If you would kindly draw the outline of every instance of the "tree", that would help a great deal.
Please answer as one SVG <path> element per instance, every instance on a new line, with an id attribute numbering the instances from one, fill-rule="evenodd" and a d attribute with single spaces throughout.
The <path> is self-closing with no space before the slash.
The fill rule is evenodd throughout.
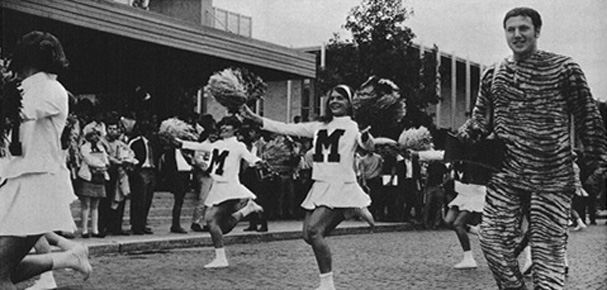
<path id="1" fill-rule="evenodd" d="M 401 89 L 401 97 L 405 99 L 407 106 L 407 114 L 401 123 L 395 124 L 390 128 L 373 128 L 372 133 L 396 138 L 404 127 L 416 127 L 422 125 L 429 127 L 433 124 L 431 119 L 425 112 L 428 104 L 438 102 L 439 97 L 436 93 L 436 46 L 434 51 L 426 54 L 420 59 L 418 50 L 412 47 L 412 40 L 415 36 L 412 30 L 403 23 L 413 15 L 413 9 L 404 7 L 401 0 L 363 0 L 361 4 L 352 9 L 346 19 L 344 28 L 351 32 L 352 39 L 343 40 L 338 33 L 330 39 L 326 49 L 326 64 L 324 69 L 319 72 L 318 81 L 318 88 L 321 92 L 325 92 L 334 85 L 344 83 L 356 88 L 372 75 L 392 80 Z"/>

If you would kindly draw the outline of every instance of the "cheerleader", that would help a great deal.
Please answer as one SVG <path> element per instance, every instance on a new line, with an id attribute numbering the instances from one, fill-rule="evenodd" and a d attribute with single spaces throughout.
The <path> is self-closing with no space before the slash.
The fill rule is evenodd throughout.
<path id="1" fill-rule="evenodd" d="M 471 249 L 468 233 L 478 234 L 478 229 L 475 225 L 479 224 L 482 214 L 484 204 L 486 189 L 485 185 L 488 177 L 487 171 L 475 165 L 463 163 L 456 163 L 454 166 L 454 191 L 458 194 L 448 205 L 449 210 L 445 218 L 447 225 L 454 230 L 456 234 L 463 251 L 463 259 L 453 267 L 456 269 L 469 269 L 478 267 Z"/>
<path id="2" fill-rule="evenodd" d="M 223 118 L 218 125 L 220 132 L 220 140 L 213 143 L 198 143 L 175 139 L 175 143 L 179 148 L 212 152 L 211 160 L 209 166 L 209 171 L 213 180 L 210 191 L 204 203 L 208 207 L 205 218 L 211 235 L 215 250 L 215 259 L 203 267 L 207 268 L 223 268 L 229 266 L 225 253 L 223 235 L 229 233 L 241 219 L 252 213 L 263 211 L 263 208 L 252 200 L 257 197 L 239 181 L 239 175 L 242 159 L 250 164 L 260 165 L 261 160 L 247 149 L 245 144 L 237 140 L 236 133 L 240 126 L 240 121 L 232 116 Z"/>
<path id="3" fill-rule="evenodd" d="M 0 185 L 0 289 L 17 289 L 14 284 L 51 270 L 65 268 L 71 268 L 83 273 L 86 279 L 93 270 L 88 260 L 88 249 L 83 245 L 76 243 L 62 248 L 63 252 L 26 256 L 39 239 L 46 233 L 57 231 L 73 232 L 76 228 L 69 205 L 73 197 L 73 191 L 61 146 L 60 137 L 68 116 L 68 95 L 66 90 L 57 80 L 57 75 L 67 67 L 68 63 L 61 44 L 56 37 L 48 33 L 34 31 L 23 36 L 17 45 L 10 67 L 21 81 L 20 87 L 22 100 L 21 119 L 13 123 L 13 149 L 18 146 L 22 150 L 17 150 L 15 156 L 3 157 L 8 159 L 0 170 L 0 176 L 5 179 Z"/>
<path id="4" fill-rule="evenodd" d="M 253 112 L 246 106 L 241 106 L 241 115 L 262 125 L 262 129 L 276 133 L 304 137 L 313 138 L 313 161 L 312 178 L 314 182 L 311 189 L 301 205 L 306 210 L 303 228 L 303 238 L 313 249 L 320 272 L 320 289 L 335 289 L 333 281 L 331 252 L 325 237 L 343 221 L 353 216 L 358 216 L 373 225 L 373 218 L 367 208 L 371 202 L 369 197 L 357 183 L 354 167 L 354 157 L 358 146 L 371 150 L 373 146 L 373 141 L 367 130 L 359 131 L 357 123 L 352 120 L 352 92 L 349 86 L 339 85 L 330 90 L 324 118 L 316 122 L 289 124 L 274 121 L 261 117 Z"/>

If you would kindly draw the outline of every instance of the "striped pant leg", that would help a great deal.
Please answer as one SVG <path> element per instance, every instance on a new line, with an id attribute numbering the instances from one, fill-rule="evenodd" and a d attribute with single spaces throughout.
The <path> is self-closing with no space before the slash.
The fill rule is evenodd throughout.
<path id="1" fill-rule="evenodd" d="M 480 232 L 480 244 L 489 267 L 497 284 L 499 289 L 526 289 L 524 283 L 523 276 L 519 269 L 517 257 L 515 253 L 517 242 L 521 235 L 521 230 L 520 226 L 522 217 L 522 210 L 524 203 L 521 197 L 521 192 L 514 189 L 504 183 L 494 182 L 488 185 Z"/>
<path id="2" fill-rule="evenodd" d="M 540 192 L 542 193 L 532 193 L 530 205 L 530 241 L 533 265 L 533 278 L 535 289 L 563 289 L 565 280 L 565 263 L 566 245 L 568 237 L 567 230 L 567 223 L 570 210 L 572 193 L 563 192 L 553 193 Z"/>

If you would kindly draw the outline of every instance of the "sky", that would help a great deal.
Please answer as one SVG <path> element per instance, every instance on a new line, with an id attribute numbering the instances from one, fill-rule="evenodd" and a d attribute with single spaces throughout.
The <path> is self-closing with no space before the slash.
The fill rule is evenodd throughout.
<path id="1" fill-rule="evenodd" d="M 413 15 L 403 23 L 417 35 L 413 42 L 428 46 L 437 45 L 441 51 L 456 55 L 486 65 L 490 65 L 509 55 L 510 51 L 506 43 L 502 25 L 503 17 L 507 11 L 514 7 L 525 6 L 536 9 L 542 15 L 543 25 L 538 45 L 540 49 L 570 56 L 581 65 L 595 98 L 607 101 L 607 16 L 607 1 L 603 0 L 413 0 L 403 0 L 404 5 L 413 11 Z M 293 48 L 317 46 L 328 41 L 334 33 L 338 33 L 344 38 L 350 38 L 350 34 L 343 29 L 349 11 L 363 0 L 213 0 L 214 6 L 252 17 L 253 21 L 252 33 L 254 38 Z"/>

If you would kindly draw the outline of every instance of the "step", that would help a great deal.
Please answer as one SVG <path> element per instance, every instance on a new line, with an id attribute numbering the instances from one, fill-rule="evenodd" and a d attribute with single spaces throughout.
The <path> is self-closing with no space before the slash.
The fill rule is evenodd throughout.
<path id="1" fill-rule="evenodd" d="M 173 193 L 163 191 L 159 191 L 154 193 L 154 197 L 148 218 L 148 223 L 151 225 L 166 224 L 170 224 L 171 219 L 173 202 Z M 197 204 L 196 196 L 194 192 L 190 192 L 185 195 L 181 218 L 182 222 L 186 222 L 189 224 L 191 220 L 194 209 Z M 73 218 L 77 225 L 80 225 L 81 217 L 81 204 L 79 201 L 75 201 L 70 206 Z M 126 200 L 123 222 L 124 226 L 130 226 L 130 200 Z"/>

